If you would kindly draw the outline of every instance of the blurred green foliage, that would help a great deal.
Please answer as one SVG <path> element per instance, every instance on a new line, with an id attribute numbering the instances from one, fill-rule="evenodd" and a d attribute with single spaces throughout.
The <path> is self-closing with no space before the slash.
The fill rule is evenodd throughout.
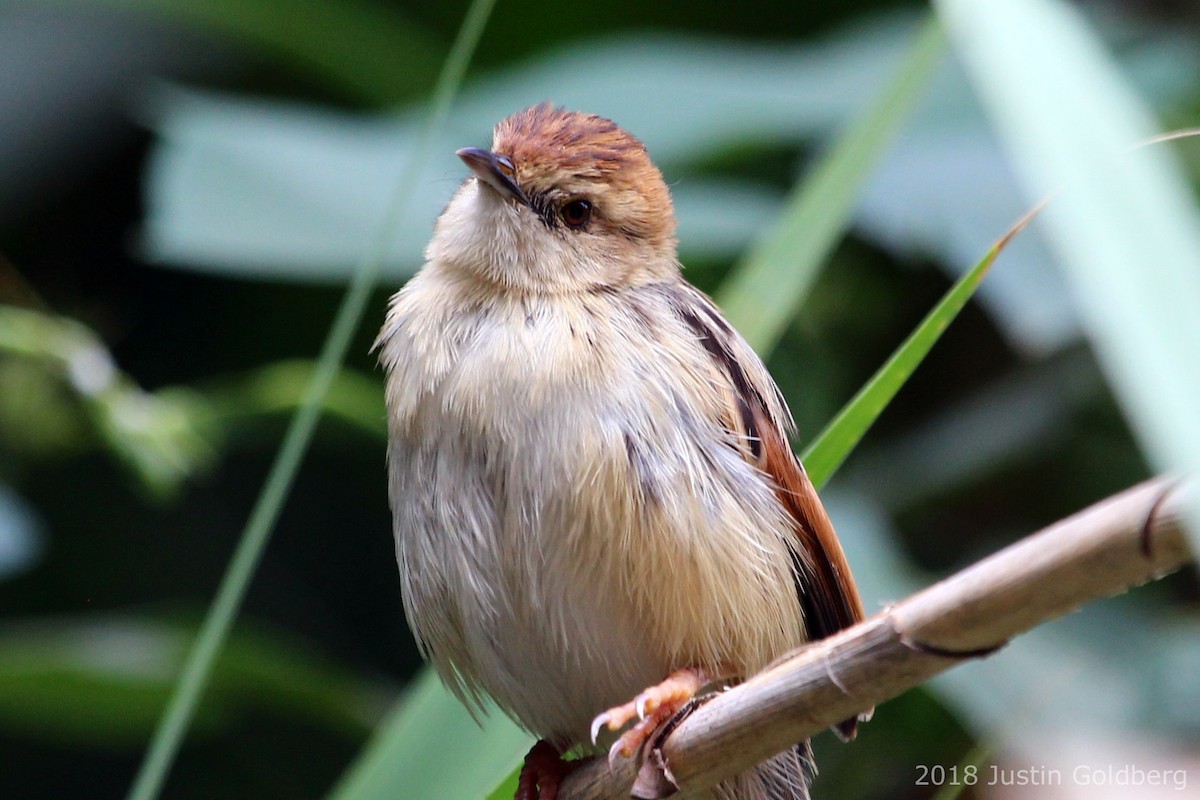
<path id="1" fill-rule="evenodd" d="M 208 604 L 291 412 L 298 406 L 348 272 L 383 213 L 369 187 L 388 187 L 414 138 L 414 103 L 425 97 L 466 5 L 366 0 L 337 5 L 281 0 L 205 4 L 112 0 L 103 12 L 79 3 L 15 4 L 0 11 L 0 29 L 45 36 L 85 15 L 112 49 L 155 51 L 142 22 L 183 49 L 220 51 L 222 64 L 191 83 L 239 96 L 178 93 L 131 82 L 118 96 L 94 95 L 66 68 L 79 108 L 100 102 L 138 110 L 159 134 L 133 134 L 51 180 L 46 195 L 0 223 L 0 670 L 0 795 L 122 797 L 182 658 L 191 624 Z M 462 787 L 495 785 L 528 741 L 503 719 L 481 734 L 461 709 L 446 711 L 429 676 L 404 689 L 419 665 L 399 607 L 383 473 L 382 380 L 367 351 L 388 290 L 377 293 L 324 406 L 325 418 L 164 796 L 402 797 L 449 774 Z M 499 2 L 445 148 L 484 141 L 496 117 L 546 96 L 609 113 L 645 138 L 675 185 L 690 279 L 714 292 L 741 251 L 767 231 L 829 137 L 876 96 L 912 35 L 915 3 L 867 2 L 810 7 L 767 1 L 731 12 L 727 3 L 673 2 L 559 8 Z M 1037 340 L 1021 311 L 1068 294 L 1041 280 L 1052 267 L 1013 249 L 893 403 L 829 489 L 830 506 L 872 608 L 1147 474 L 1148 466 L 1091 351 L 1072 322 Z M 931 797 L 915 785 L 915 764 L 958 764 L 976 741 L 1011 748 L 1015 732 L 1078 736 L 1136 730 L 1141 740 L 1199 736 L 1196 581 L 1187 574 L 1025 637 L 1006 653 L 883 706 L 853 746 L 818 739 L 818 797 Z M 962 85 L 940 74 L 909 129 L 874 132 L 900 138 L 856 211 L 853 236 L 834 248 L 800 312 L 781 330 L 769 363 L 797 416 L 803 442 L 812 438 L 1027 204 L 999 204 L 993 136 Z M 1195 124 L 1200 106 L 1193 75 L 1197 28 L 1137 6 L 1103 29 L 1137 88 L 1173 124 Z M 426 204 L 396 245 L 395 277 L 413 268 L 433 214 L 462 176 L 444 161 L 421 177 Z M 30 81 L 54 78 L 53 51 L 9 74 Z M 389 765 L 354 757 L 383 749 L 413 759 Z M 643 79 L 612 81 L 618 59 L 637 65 Z M 398 117 L 361 116 L 369 108 L 399 108 Z M 174 215 L 189 200 L 210 217 Z M 242 221 L 247 239 L 223 238 Z M 960 236 L 969 220 L 984 239 Z"/>

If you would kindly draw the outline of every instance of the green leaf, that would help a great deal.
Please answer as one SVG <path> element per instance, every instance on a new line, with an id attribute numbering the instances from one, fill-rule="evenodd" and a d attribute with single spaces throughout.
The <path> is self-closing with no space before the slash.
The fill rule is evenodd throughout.
<path id="1" fill-rule="evenodd" d="M 312 2 L 308 0 L 107 0 L 114 5 L 147 10 L 226 35 L 258 47 L 354 99 L 372 105 L 387 104 L 422 93 L 433 83 L 444 54 L 444 46 L 397 11 L 395 6 L 372 0 L 344 0 L 338 3 Z"/>
<path id="2" fill-rule="evenodd" d="M 487 800 L 510 800 L 515 796 L 519 781 L 521 767 L 517 766 L 503 782 L 502 782 L 487 796 Z"/>
<path id="3" fill-rule="evenodd" d="M 939 25 L 932 17 L 919 31 L 895 79 L 886 88 L 879 103 L 845 132 L 807 180 L 797 185 L 777 224 L 766 234 L 723 284 L 716 300 L 742 334 L 759 352 L 769 352 L 798 310 L 818 270 L 847 227 L 858 195 L 889 141 L 895 136 L 923 91 L 943 51 L 945 42 Z"/>
<path id="4" fill-rule="evenodd" d="M 720 40 L 664 36 L 618 37 L 582 42 L 480 78 L 455 107 L 441 144 L 422 160 L 410 214 L 394 239 L 387 263 L 397 277 L 419 267 L 434 219 L 466 172 L 453 153 L 455 145 L 483 144 L 496 121 L 541 97 L 612 117 L 643 140 L 670 181 L 680 222 L 681 254 L 686 262 L 734 259 L 764 224 L 777 214 L 779 194 L 753 182 L 694 174 L 683 167 L 742 148 L 791 146 L 823 136 L 864 107 L 864 93 L 875 93 L 895 71 L 914 31 L 913 17 L 905 16 L 868 22 L 815 43 L 765 49 Z M 140 111 L 160 137 L 146 177 L 148 212 L 142 236 L 143 250 L 154 260 L 232 275 L 292 280 L 344 281 L 406 161 L 417 133 L 413 113 L 373 116 L 177 88 L 147 93 Z"/>
<path id="5" fill-rule="evenodd" d="M 311 360 L 291 359 L 271 363 L 243 373 L 223 377 L 207 383 L 200 390 L 207 404 L 208 422 L 224 433 L 247 425 L 266 415 L 291 413 L 301 406 L 317 367 Z M 386 413 L 378 382 L 367 374 L 343 367 L 335 377 L 324 400 L 323 413 L 380 439 L 386 438 Z"/>
<path id="6" fill-rule="evenodd" d="M 99 440 L 139 478 L 142 486 L 154 497 L 164 499 L 177 491 L 184 480 L 205 469 L 215 456 L 208 434 L 197 422 L 208 411 L 198 394 L 185 389 L 146 392 L 117 367 L 112 356 L 96 333 L 74 320 L 30 309 L 0 305 L 0 354 L 10 353 L 27 360 L 71 389 L 79 403 L 79 416 L 87 416 Z M 42 416 L 72 414 L 71 410 L 42 402 L 37 410 Z M 36 390 L 27 394 L 40 401 Z M 5 372 L 12 379 L 12 369 Z"/>
<path id="7" fill-rule="evenodd" d="M 1000 251 L 1022 230 L 1039 210 L 1040 205 L 1015 224 L 988 252 L 977 264 L 958 281 L 889 359 L 807 448 L 801 458 L 814 485 L 820 487 L 830 478 L 893 398 L 977 289 Z"/>
<path id="8" fill-rule="evenodd" d="M 0 629 L 0 728 L 13 734 L 121 752 L 139 749 L 153 728 L 169 696 L 173 680 L 186 653 L 192 625 L 116 615 L 94 615 L 85 619 L 67 618 L 11 623 Z M 260 713 L 265 709 L 358 739 L 377 723 L 378 710 L 387 696 L 383 687 L 361 679 L 316 654 L 300 642 L 256 626 L 237 630 L 214 667 L 212 691 L 197 722 L 201 733 L 210 733 L 240 716 Z"/>
<path id="9" fill-rule="evenodd" d="M 467 800 L 497 795 L 508 783 L 495 786 L 508 776 L 532 744 L 531 737 L 498 712 L 482 718 L 483 726 L 475 721 L 465 707 L 444 688 L 434 671 L 426 668 L 417 678 L 330 795 L 330 800 L 394 800 L 405 796 Z"/>
<path id="10" fill-rule="evenodd" d="M 1156 133 L 1158 126 L 1078 12 L 1066 3 L 1049 0 L 1013 0 L 1003 3 L 938 0 L 936 6 L 1029 195 L 1038 196 L 1061 190 L 1043 225 L 1067 275 L 1100 362 L 1138 438 L 1155 468 L 1185 474 L 1200 474 L 1200 416 L 1195 411 L 1200 392 L 1200 219 L 1182 168 L 1164 145 L 1129 151 Z M 1200 496 L 1194 496 L 1190 508 L 1192 541 L 1200 547 Z"/>

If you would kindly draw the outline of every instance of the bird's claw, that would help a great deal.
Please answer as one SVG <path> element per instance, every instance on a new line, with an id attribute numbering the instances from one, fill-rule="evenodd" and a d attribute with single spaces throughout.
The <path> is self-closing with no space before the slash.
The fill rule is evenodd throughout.
<path id="1" fill-rule="evenodd" d="M 591 727 L 592 743 L 596 743 L 603 728 L 616 732 L 632 721 L 634 725 L 616 740 L 610 749 L 608 756 L 610 765 L 615 764 L 618 757 L 632 758 L 664 723 L 669 720 L 694 697 L 697 691 L 710 680 L 708 671 L 697 668 L 688 668 L 675 672 L 660 684 L 648 688 L 639 694 L 630 702 L 611 708 L 594 718 Z"/>
<path id="2" fill-rule="evenodd" d="M 656 711 L 661 702 L 648 689 L 629 702 L 610 709 L 600 714 L 593 719 L 590 730 L 592 743 L 596 744 L 602 730 L 606 728 L 614 732 L 619 730 L 631 721 L 643 722 Z"/>
<path id="3" fill-rule="evenodd" d="M 623 739 L 618 739 L 610 748 L 608 754 L 608 762 L 610 770 L 615 769 L 617 762 L 620 757 L 627 757 L 623 752 L 624 744 Z"/>
<path id="4" fill-rule="evenodd" d="M 611 713 L 607 711 L 596 716 L 592 722 L 590 731 L 591 741 L 593 745 L 597 743 L 600 731 L 604 727 L 609 723 L 612 717 Z"/>

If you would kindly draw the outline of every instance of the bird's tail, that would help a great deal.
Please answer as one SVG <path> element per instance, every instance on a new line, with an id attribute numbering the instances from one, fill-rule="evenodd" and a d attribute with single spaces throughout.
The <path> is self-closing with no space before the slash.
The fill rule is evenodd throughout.
<path id="1" fill-rule="evenodd" d="M 718 785 L 713 796 L 714 800 L 810 800 L 809 784 L 816 770 L 809 742 L 805 742 L 760 764 L 754 768 Z"/>

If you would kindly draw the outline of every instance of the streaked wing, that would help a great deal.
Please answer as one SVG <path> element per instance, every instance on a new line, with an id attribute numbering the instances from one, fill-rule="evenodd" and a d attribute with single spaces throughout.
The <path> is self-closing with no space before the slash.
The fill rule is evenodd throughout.
<path id="1" fill-rule="evenodd" d="M 745 341 L 735 332 L 708 298 L 687 284 L 682 284 L 676 308 L 682 320 L 693 330 L 726 380 L 725 391 L 727 412 L 722 422 L 735 436 L 744 457 L 772 479 L 778 498 L 793 520 L 800 545 L 797 551 L 797 589 L 810 639 L 821 639 L 862 620 L 865 616 L 861 599 L 843 551 L 830 520 L 812 484 L 790 446 L 787 435 L 791 422 L 784 402 L 764 366 Z M 851 719 L 837 726 L 844 737 L 854 737 L 857 719 Z"/>

